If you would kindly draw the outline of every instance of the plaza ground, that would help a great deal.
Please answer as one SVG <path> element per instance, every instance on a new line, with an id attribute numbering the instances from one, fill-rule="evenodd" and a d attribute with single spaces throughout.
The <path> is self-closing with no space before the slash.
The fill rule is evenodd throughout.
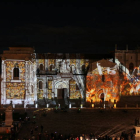
<path id="1" fill-rule="evenodd" d="M 27 116 L 31 118 L 30 122 L 23 124 L 21 130 L 19 131 L 18 138 L 22 138 L 24 137 L 28 138 L 31 137 L 30 131 L 36 127 L 37 126 L 39 127 L 37 132 L 33 131 L 35 132 L 33 134 L 37 137 L 38 133 L 41 132 L 40 126 L 43 125 L 44 129 L 43 128 L 44 133 L 46 131 L 49 133 L 55 132 L 65 134 L 67 135 L 70 134 L 78 135 L 83 134 L 88 134 L 92 133 L 96 135 L 104 136 L 107 135 L 111 136 L 115 135 L 116 136 L 120 136 L 123 131 L 129 132 L 128 131 L 134 128 L 135 123 L 135 119 L 139 117 L 140 115 L 140 109 L 89 109 L 85 109 L 87 108 L 81 109 L 80 113 L 77 112 L 77 108 L 74 109 L 69 109 L 67 112 L 60 110 L 57 112 L 53 111 L 55 110 L 46 111 L 46 116 L 43 116 L 44 112 L 45 111 L 41 109 L 39 110 L 34 114 L 37 114 L 35 119 L 34 120 L 33 117 L 33 112 L 38 109 L 26 109 L 27 114 Z M 24 113 L 25 109 L 15 109 L 14 112 Z M 35 120 L 37 122 L 35 123 L 31 123 Z M 2 113 L 5 110 L 1 110 Z"/>

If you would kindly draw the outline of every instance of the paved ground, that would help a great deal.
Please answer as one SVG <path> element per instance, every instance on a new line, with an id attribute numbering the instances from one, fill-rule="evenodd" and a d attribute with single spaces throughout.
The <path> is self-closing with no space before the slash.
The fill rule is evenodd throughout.
<path id="1" fill-rule="evenodd" d="M 23 136 L 28 138 L 31 137 L 30 132 L 32 128 L 34 130 L 35 126 L 39 126 L 39 128 L 37 132 L 33 131 L 35 136 L 37 136 L 41 129 L 40 128 L 41 124 L 42 124 L 44 128 L 43 130 L 48 132 L 49 133 L 54 132 L 66 134 L 88 134 L 92 132 L 96 135 L 102 135 L 100 136 L 108 135 L 112 136 L 113 134 L 120 136 L 121 132 L 126 131 L 133 128 L 134 126 L 135 119 L 136 117 L 140 117 L 140 110 L 126 110 L 128 111 L 120 110 L 104 110 L 86 109 L 82 109 L 80 113 L 77 113 L 77 109 L 70 109 L 72 110 L 68 110 L 68 112 L 59 112 L 49 111 L 45 117 L 41 115 L 41 110 L 37 115 L 35 120 L 37 124 L 29 123 L 23 124 L 22 128 L 18 136 L 18 138 L 23 138 Z M 33 110 L 27 110 L 28 116 L 32 117 L 31 122 L 33 121 L 32 115 L 33 117 Z M 20 112 L 25 112 L 22 110 L 20 110 Z"/>
<path id="2" fill-rule="evenodd" d="M 31 137 L 30 131 L 33 129 L 37 126 L 39 127 L 38 131 L 37 131 L 33 133 L 37 138 L 38 133 L 41 132 L 40 126 L 42 124 L 44 128 L 43 131 L 47 131 L 49 133 L 54 132 L 66 134 L 76 134 L 74 135 L 81 134 L 88 134 L 92 132 L 96 135 L 100 135 L 103 136 L 108 135 L 113 136 L 114 134 L 120 136 L 120 135 L 123 131 L 127 131 L 133 128 L 134 128 L 135 119 L 140 116 L 140 109 L 135 110 L 131 109 L 126 110 L 122 109 L 116 110 L 110 110 L 90 109 L 81 109 L 80 113 L 77 112 L 77 109 L 71 109 L 66 112 L 59 111 L 57 113 L 53 111 L 47 111 L 47 115 L 42 117 L 43 111 L 38 111 L 35 121 L 36 121 L 36 124 L 33 124 L 33 111 L 37 109 L 27 109 L 27 113 L 30 118 L 31 118 L 31 122 L 23 124 L 23 125 L 18 136 L 20 139 L 24 137 L 29 138 Z M 15 109 L 14 112 L 24 113 L 25 109 Z M 0 113 L 4 112 L 3 108 L 1 111 L 0 109 Z"/>

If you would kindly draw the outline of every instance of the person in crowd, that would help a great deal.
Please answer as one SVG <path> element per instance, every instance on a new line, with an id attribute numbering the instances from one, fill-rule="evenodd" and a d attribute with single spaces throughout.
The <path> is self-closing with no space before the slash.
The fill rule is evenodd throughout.
<path id="1" fill-rule="evenodd" d="M 41 133 L 43 133 L 43 126 L 41 124 Z"/>
<path id="2" fill-rule="evenodd" d="M 31 132 L 31 136 L 33 134 L 33 130 L 32 128 L 30 134 Z"/>
<path id="3" fill-rule="evenodd" d="M 6 132 L 8 135 L 9 133 L 9 129 L 7 127 Z"/>

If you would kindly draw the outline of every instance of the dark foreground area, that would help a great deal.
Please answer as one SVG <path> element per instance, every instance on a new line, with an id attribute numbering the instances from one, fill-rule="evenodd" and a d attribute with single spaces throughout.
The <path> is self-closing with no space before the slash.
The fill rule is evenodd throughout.
<path id="1" fill-rule="evenodd" d="M 35 111 L 35 109 L 27 109 L 25 112 L 25 109 L 15 109 L 14 112 L 18 112 L 20 114 L 27 114 L 25 115 L 20 115 L 23 117 L 22 118 L 14 117 L 16 120 L 21 122 L 21 127 L 18 131 L 18 134 L 15 136 L 20 139 L 26 138 L 30 138 L 35 137 L 35 139 L 39 139 L 41 136 L 41 140 L 42 140 L 48 137 L 54 137 L 61 138 L 61 133 L 63 138 L 72 136 L 77 137 L 75 136 L 80 136 L 83 134 L 87 137 L 88 137 L 92 136 L 90 134 L 97 137 L 104 137 L 107 135 L 111 137 L 116 136 L 114 137 L 121 136 L 123 132 L 124 133 L 131 133 L 134 127 L 135 123 L 135 119 L 139 117 L 140 115 L 140 110 L 138 109 L 132 110 L 134 109 L 118 109 L 120 110 L 114 109 L 79 109 L 81 110 L 75 109 L 64 110 L 58 109 L 57 111 L 53 109 L 54 110 L 39 109 L 41 110 Z M 1 110 L 1 113 L 5 111 Z"/>

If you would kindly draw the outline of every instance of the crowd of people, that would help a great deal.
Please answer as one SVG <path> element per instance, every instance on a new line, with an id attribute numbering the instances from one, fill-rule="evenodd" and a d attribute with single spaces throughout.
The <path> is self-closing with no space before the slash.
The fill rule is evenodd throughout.
<path id="1" fill-rule="evenodd" d="M 106 136 L 95 135 L 94 133 L 86 134 L 81 134 L 77 135 L 71 134 L 66 134 L 64 135 L 60 133 L 56 132 L 49 133 L 46 131 L 44 131 L 44 129 L 43 125 L 38 126 L 40 127 L 37 126 L 36 125 L 34 129 L 31 129 L 30 133 L 30 137 L 26 138 L 25 136 L 22 140 L 135 140 L 135 129 L 132 129 L 128 132 L 122 132 L 120 136 L 112 136 L 104 135 Z M 22 139 L 17 139 L 20 140 Z"/>

